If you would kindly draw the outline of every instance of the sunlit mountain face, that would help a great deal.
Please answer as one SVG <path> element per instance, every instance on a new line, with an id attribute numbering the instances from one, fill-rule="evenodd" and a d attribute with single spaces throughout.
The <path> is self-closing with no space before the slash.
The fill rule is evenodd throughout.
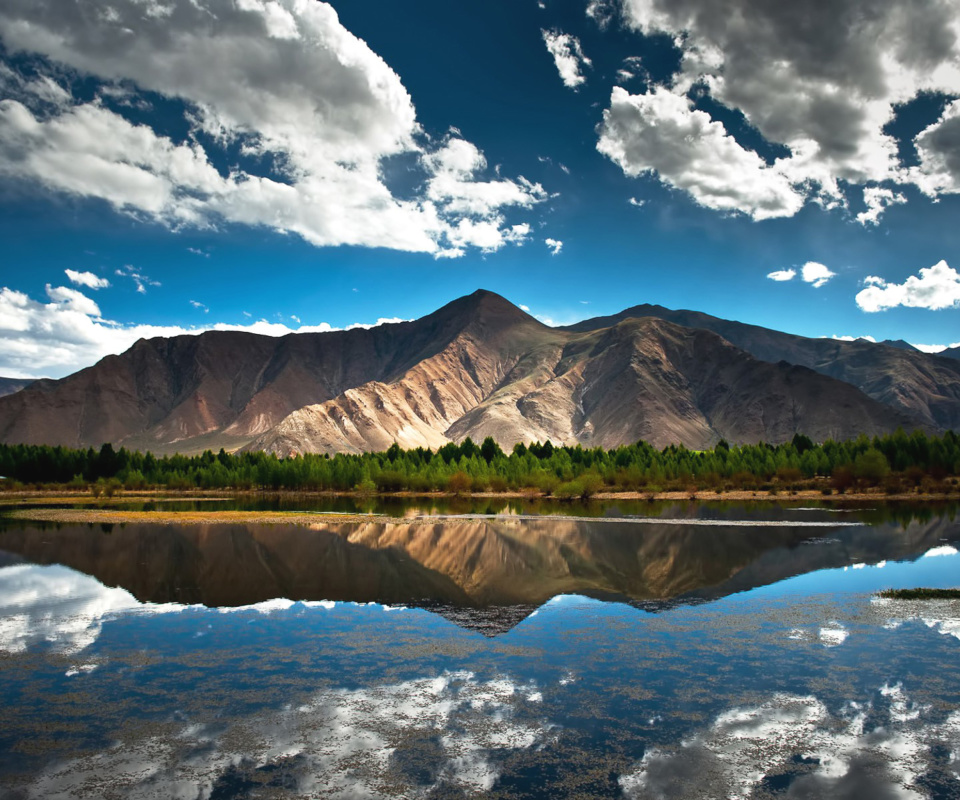
<path id="1" fill-rule="evenodd" d="M 947 798 L 960 786 L 956 662 L 960 617 L 956 601 L 890 601 L 876 598 L 879 588 L 953 585 L 960 535 L 950 513 L 914 513 L 907 509 L 687 507 L 651 516 L 584 519 L 411 517 L 409 523 L 317 524 L 310 527 L 211 525 L 54 526 L 8 520 L 0 536 L 0 645 L 5 709 L 0 785 L 11 797 L 74 797 L 93 784 L 111 796 L 294 797 L 578 796 L 643 798 L 705 796 L 775 797 L 785 792 Z"/>

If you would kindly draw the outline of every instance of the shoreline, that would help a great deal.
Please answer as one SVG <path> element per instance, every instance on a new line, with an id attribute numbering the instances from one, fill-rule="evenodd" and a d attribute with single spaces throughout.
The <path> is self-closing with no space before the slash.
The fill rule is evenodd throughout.
<path id="1" fill-rule="evenodd" d="M 819 501 L 831 503 L 854 502 L 932 502 L 960 500 L 960 488 L 949 492 L 904 492 L 888 494 L 878 489 L 827 494 L 818 489 L 779 489 L 772 493 L 768 490 L 726 490 L 721 492 L 711 489 L 648 492 L 632 490 L 595 492 L 587 500 L 560 498 L 537 491 L 469 492 L 458 493 L 446 491 L 419 492 L 409 491 L 390 492 L 273 490 L 267 491 L 223 490 L 123 490 L 110 497 L 105 496 L 95 497 L 88 491 L 54 491 L 32 490 L 0 491 L 0 509 L 25 502 L 103 504 L 131 502 L 182 501 L 210 501 L 228 499 L 313 498 L 344 498 L 364 500 L 454 500 L 488 499 L 542 501 L 563 505 L 600 501 L 680 501 L 687 500 L 700 502 L 747 501 Z"/>
<path id="2" fill-rule="evenodd" d="M 581 500 L 572 502 L 537 494 L 516 492 L 463 494 L 437 493 L 420 494 L 407 492 L 373 495 L 356 492 L 278 492 L 274 493 L 210 491 L 178 492 L 145 491 L 124 493 L 111 498 L 94 498 L 89 493 L 15 492 L 0 494 L 0 515 L 11 519 L 64 524 L 93 524 L 110 525 L 132 523 L 177 524 L 246 524 L 314 526 L 333 523 L 430 524 L 446 519 L 549 519 L 557 521 L 584 519 L 595 521 L 637 521 L 632 517 L 593 517 L 575 513 L 583 504 Z M 423 512 L 400 514 L 353 511 L 253 510 L 138 510 L 121 508 L 126 504 L 188 501 L 215 504 L 219 500 L 287 498 L 347 498 L 365 500 L 451 501 L 520 500 L 546 504 L 558 513 L 530 515 L 520 509 L 504 514 Z M 823 507 L 869 503 L 935 503 L 960 500 L 960 493 L 887 495 L 879 492 L 866 492 L 827 496 L 818 491 L 808 490 L 772 495 L 768 492 L 734 491 L 718 494 L 714 491 L 645 493 L 641 492 L 607 492 L 594 495 L 590 502 L 700 503 L 704 504 L 738 502 L 791 505 L 798 503 L 814 503 Z M 84 507 L 76 508 L 56 508 L 65 503 Z M 571 513 L 561 513 L 568 507 Z"/>

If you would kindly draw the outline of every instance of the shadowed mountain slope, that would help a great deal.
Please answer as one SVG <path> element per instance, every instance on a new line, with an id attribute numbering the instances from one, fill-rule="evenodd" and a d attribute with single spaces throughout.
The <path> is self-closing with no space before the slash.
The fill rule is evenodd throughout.
<path id="1" fill-rule="evenodd" d="M 960 429 L 960 363 L 903 347 L 901 343 L 873 343 L 865 340 L 847 341 L 807 338 L 734 321 L 725 320 L 695 311 L 667 309 L 661 306 L 644 304 L 629 308 L 615 315 L 590 319 L 565 328 L 572 332 L 587 332 L 609 327 L 629 318 L 655 317 L 687 327 L 713 331 L 737 347 L 764 361 L 775 362 L 784 361 L 811 369 L 855 386 L 879 402 L 904 411 L 920 423 L 941 428 Z"/>

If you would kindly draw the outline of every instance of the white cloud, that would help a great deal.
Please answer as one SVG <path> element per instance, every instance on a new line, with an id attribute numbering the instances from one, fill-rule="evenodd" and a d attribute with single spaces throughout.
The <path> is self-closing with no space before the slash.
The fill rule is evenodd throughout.
<path id="1" fill-rule="evenodd" d="M 713 121 L 706 112 L 694 109 L 687 98 L 660 86 L 648 94 L 632 95 L 620 86 L 613 88 L 609 108 L 604 111 L 597 149 L 620 166 L 629 177 L 655 173 L 665 184 L 689 193 L 697 203 L 708 208 L 728 212 L 742 212 L 757 220 L 794 215 L 805 200 L 776 166 L 770 167 L 754 152 L 744 149 L 726 131 L 722 123 Z"/>
<path id="2" fill-rule="evenodd" d="M 919 269 L 919 276 L 910 276 L 901 284 L 889 283 L 878 276 L 868 276 L 863 283 L 867 286 L 856 295 L 856 303 L 862 310 L 870 313 L 900 306 L 936 310 L 960 306 L 960 274 L 942 260 L 932 267 Z"/>
<path id="3" fill-rule="evenodd" d="M 496 249 L 511 238 L 511 230 L 504 227 L 504 220 L 499 209 L 512 206 L 528 208 L 548 197 L 542 186 L 528 181 L 522 177 L 515 181 L 506 179 L 487 181 L 478 180 L 476 176 L 487 168 L 486 159 L 476 146 L 462 138 L 451 137 L 437 150 L 423 157 L 423 164 L 430 175 L 425 196 L 445 213 L 462 217 L 447 232 L 448 240 L 456 246 L 464 241 L 461 235 L 464 226 L 468 228 L 482 222 L 490 232 L 494 244 L 483 249 Z"/>
<path id="4" fill-rule="evenodd" d="M 861 341 L 865 341 L 873 343 L 876 343 L 876 339 L 872 336 L 867 335 L 865 336 L 837 335 L 831 335 L 830 338 L 834 340 L 848 342 Z"/>
<path id="5" fill-rule="evenodd" d="M 796 270 L 792 269 L 787 269 L 785 270 L 778 270 L 767 274 L 767 278 L 779 282 L 790 281 L 797 275 Z"/>
<path id="6" fill-rule="evenodd" d="M 551 251 L 553 255 L 558 255 L 561 251 L 563 247 L 563 243 L 562 241 L 550 238 L 546 238 L 544 241 L 546 245 Z"/>
<path id="7" fill-rule="evenodd" d="M 939 119 L 919 134 L 914 140 L 920 160 L 920 165 L 911 169 L 911 177 L 924 193 L 934 198 L 942 194 L 960 192 L 960 101 L 955 101 L 947 106 Z"/>
<path id="8" fill-rule="evenodd" d="M 33 300 L 24 293 L 4 287 L 0 291 L 0 337 L 4 344 L 0 357 L 0 374 L 12 377 L 60 377 L 92 364 L 107 355 L 122 353 L 141 338 L 166 337 L 197 334 L 207 330 L 238 330 L 272 336 L 283 336 L 291 333 L 326 332 L 340 329 L 327 324 L 289 326 L 261 320 L 242 325 L 221 322 L 197 327 L 161 326 L 146 324 L 124 324 L 102 318 L 100 309 L 95 302 L 78 291 L 67 287 L 46 286 L 50 302 L 44 303 Z M 405 321 L 398 318 L 381 318 L 375 323 L 356 323 L 346 326 L 346 330 L 371 327 Z M 190 301 L 196 308 L 206 308 L 201 304 Z"/>
<path id="9" fill-rule="evenodd" d="M 21 79 L 17 96 L 0 101 L 0 176 L 63 193 L 105 200 L 119 211 L 174 227 L 213 227 L 223 221 L 295 233 L 314 245 L 361 245 L 437 254 L 458 247 L 448 238 L 476 201 L 490 211 L 485 221 L 503 228 L 502 244 L 510 241 L 508 224 L 498 212 L 503 206 L 528 205 L 546 198 L 543 190 L 522 180 L 482 182 L 472 195 L 466 187 L 440 207 L 429 197 L 397 199 L 383 181 L 382 161 L 395 155 L 428 153 L 431 148 L 417 121 L 413 103 L 397 75 L 367 45 L 344 28 L 329 4 L 299 0 L 169 0 L 162 14 L 145 13 L 142 0 L 116 0 L 97 15 L 86 0 L 12 0 L 0 9 L 0 36 L 9 52 L 35 52 L 106 82 L 102 92 L 134 85 L 184 102 L 193 135 L 181 144 L 143 124 L 135 125 L 100 102 L 63 102 L 42 114 L 26 96 L 29 86 Z M 274 164 L 273 168 L 236 167 L 228 175 L 218 172 L 196 135 L 202 133 L 215 141 L 205 146 L 236 145 L 253 163 Z"/>
<path id="10" fill-rule="evenodd" d="M 96 290 L 109 287 L 111 283 L 106 278 L 102 278 L 89 271 L 81 272 L 66 268 L 65 273 L 70 281 L 77 285 Z"/>
<path id="11" fill-rule="evenodd" d="M 643 207 L 646 203 L 646 201 L 642 199 L 638 199 L 635 197 L 631 197 L 627 200 L 629 204 L 635 207 Z"/>
<path id="12" fill-rule="evenodd" d="M 589 0 L 586 10 L 587 17 L 591 19 L 599 26 L 601 30 L 605 30 L 617 15 L 618 12 L 615 0 Z"/>
<path id="13" fill-rule="evenodd" d="M 189 303 L 193 308 L 204 311 L 204 313 L 209 313 L 209 308 L 204 304 L 198 301 L 190 300 Z"/>
<path id="14" fill-rule="evenodd" d="M 553 56 L 554 62 L 562 81 L 567 88 L 575 89 L 586 81 L 581 71 L 581 66 L 592 67 L 592 61 L 583 53 L 578 37 L 556 31 L 541 30 L 542 36 L 548 51 Z"/>
<path id="15" fill-rule="evenodd" d="M 80 291 L 66 287 L 52 287 L 47 283 L 45 292 L 53 302 L 55 308 L 72 313 L 76 313 L 100 319 L 101 313 L 97 304 Z"/>
<path id="16" fill-rule="evenodd" d="M 948 349 L 960 348 L 960 341 L 950 344 L 921 344 L 911 343 L 913 347 L 923 352 L 931 354 L 936 354 Z"/>
<path id="17" fill-rule="evenodd" d="M 124 267 L 114 270 L 117 276 L 130 278 L 134 283 L 139 294 L 146 294 L 146 286 L 156 287 L 160 287 L 162 284 L 139 272 L 131 265 L 124 265 Z"/>
<path id="18" fill-rule="evenodd" d="M 528 306 L 521 304 L 520 303 L 519 308 L 523 311 L 529 313 L 530 309 Z"/>
<path id="19" fill-rule="evenodd" d="M 804 264 L 801 270 L 801 276 L 803 281 L 807 283 L 812 284 L 815 288 L 819 288 L 826 284 L 836 274 L 821 263 L 811 261 Z"/>
<path id="20" fill-rule="evenodd" d="M 857 221 L 864 225 L 878 225 L 880 217 L 886 209 L 893 205 L 906 203 L 907 199 L 903 194 L 886 188 L 878 187 L 866 187 L 863 191 L 863 197 L 867 210 L 856 215 Z"/>
<path id="21" fill-rule="evenodd" d="M 899 162 L 897 141 L 884 130 L 899 106 L 923 92 L 960 94 L 959 6 L 945 0 L 920 0 L 907 6 L 895 0 L 876 0 L 866 14 L 861 0 L 839 0 L 826 6 L 817 0 L 771 3 L 766 0 L 729 0 L 720 6 L 708 0 L 621 0 L 625 23 L 645 34 L 667 34 L 682 51 L 681 67 L 667 87 L 680 96 L 701 85 L 723 106 L 740 112 L 767 141 L 786 147 L 790 154 L 776 161 L 775 168 L 796 188 L 803 202 L 811 199 L 829 207 L 846 205 L 842 182 L 861 186 L 885 181 L 916 182 L 931 195 L 960 189 L 960 148 L 953 127 L 960 124 L 960 106 L 949 108 L 941 121 L 916 138 L 922 161 L 919 169 L 908 170 Z M 637 135 L 657 139 L 656 131 L 643 129 Z M 782 210 L 790 215 L 803 203 L 785 205 Z M 874 215 L 868 208 L 863 224 L 872 224 Z M 740 209 L 753 214 L 749 202 Z"/>

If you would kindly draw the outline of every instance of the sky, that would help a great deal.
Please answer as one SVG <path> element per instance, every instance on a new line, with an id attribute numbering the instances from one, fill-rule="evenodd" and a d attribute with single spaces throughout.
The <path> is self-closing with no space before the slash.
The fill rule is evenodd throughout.
<path id="1" fill-rule="evenodd" d="M 803 335 L 902 339 L 931 350 L 960 343 L 960 8 L 954 0 L 794 0 L 405 0 L 3 0 L 0 17 L 0 376 L 63 377 L 143 338 L 225 327 L 278 335 L 416 318 L 479 288 L 493 290 L 553 326 L 648 303 L 695 310 Z"/>

